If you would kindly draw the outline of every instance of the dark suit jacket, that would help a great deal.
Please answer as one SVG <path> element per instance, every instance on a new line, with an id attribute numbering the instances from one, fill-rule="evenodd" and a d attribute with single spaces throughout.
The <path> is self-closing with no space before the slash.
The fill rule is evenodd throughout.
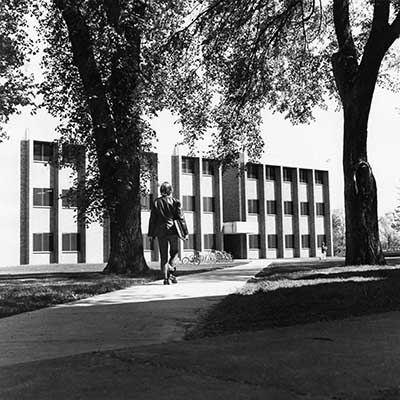
<path id="1" fill-rule="evenodd" d="M 177 219 L 184 221 L 184 218 L 179 200 L 176 199 L 171 196 L 162 196 L 157 198 L 154 202 L 151 212 L 148 232 L 148 236 L 153 237 L 163 237 L 171 235 L 177 235 L 177 231 L 174 225 L 174 220 Z"/>

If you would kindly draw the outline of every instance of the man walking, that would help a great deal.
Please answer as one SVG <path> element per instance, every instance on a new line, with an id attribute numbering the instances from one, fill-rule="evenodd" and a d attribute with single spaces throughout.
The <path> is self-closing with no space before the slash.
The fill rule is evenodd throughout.
<path id="1" fill-rule="evenodd" d="M 188 234 L 182 211 L 180 202 L 172 196 L 172 185 L 168 182 L 161 183 L 160 192 L 161 196 L 157 198 L 154 202 L 151 212 L 149 224 L 148 236 L 153 238 L 157 236 L 160 254 L 161 269 L 164 275 L 164 284 L 177 283 L 177 280 L 171 271 L 175 271 L 176 258 L 178 254 L 178 242 L 179 238 L 177 230 L 175 226 L 175 220 L 179 220 L 184 228 L 184 236 Z M 169 251 L 169 261 L 168 258 L 168 249 Z"/>

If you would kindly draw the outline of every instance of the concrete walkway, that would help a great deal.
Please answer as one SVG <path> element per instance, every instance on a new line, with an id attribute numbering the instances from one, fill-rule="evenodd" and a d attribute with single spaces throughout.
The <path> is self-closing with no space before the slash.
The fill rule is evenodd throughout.
<path id="1" fill-rule="evenodd" d="M 0 366 L 61 357 L 87 352 L 163 343 L 182 339 L 187 328 L 195 323 L 201 313 L 222 297 L 234 292 L 244 285 L 247 280 L 269 264 L 267 260 L 257 260 L 245 265 L 180 277 L 178 284 L 166 286 L 160 281 L 141 286 L 133 286 L 129 288 L 93 297 L 76 302 L 0 319 Z"/>

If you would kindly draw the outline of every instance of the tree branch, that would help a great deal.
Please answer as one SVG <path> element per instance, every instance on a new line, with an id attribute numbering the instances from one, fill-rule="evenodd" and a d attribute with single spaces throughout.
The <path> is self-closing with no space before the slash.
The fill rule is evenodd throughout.
<path id="1" fill-rule="evenodd" d="M 333 9 L 335 30 L 340 52 L 348 57 L 353 57 L 356 61 L 357 55 L 351 29 L 349 17 L 349 0 L 334 0 Z"/>

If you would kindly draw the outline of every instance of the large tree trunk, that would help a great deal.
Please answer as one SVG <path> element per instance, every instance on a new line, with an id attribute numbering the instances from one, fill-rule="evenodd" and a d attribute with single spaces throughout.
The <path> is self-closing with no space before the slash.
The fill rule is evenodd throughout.
<path id="1" fill-rule="evenodd" d="M 59 8 L 66 23 L 72 48 L 74 63 L 78 68 L 92 122 L 100 177 L 100 186 L 103 192 L 105 206 L 110 219 L 111 246 L 109 259 L 105 272 L 124 274 L 139 274 L 147 271 L 148 267 L 144 258 L 141 228 L 140 191 L 140 152 L 141 134 L 139 126 L 140 111 L 131 106 L 136 99 L 140 57 L 140 31 L 135 26 L 123 25 L 124 20 L 121 16 L 121 10 L 119 1 L 103 0 L 109 22 L 117 32 L 128 38 L 128 48 L 120 49 L 114 59 L 110 91 L 106 92 L 94 55 L 90 32 L 78 4 L 67 0 L 55 0 L 55 4 Z M 142 3 L 138 1 L 139 7 L 143 7 Z"/>
<path id="2" fill-rule="evenodd" d="M 344 108 L 344 146 L 343 155 L 346 233 L 346 265 L 379 264 L 385 263 L 379 239 L 379 233 L 377 213 L 377 192 L 375 179 L 367 158 L 367 128 L 369 108 L 363 107 L 364 102 L 369 100 L 351 96 Z"/>

